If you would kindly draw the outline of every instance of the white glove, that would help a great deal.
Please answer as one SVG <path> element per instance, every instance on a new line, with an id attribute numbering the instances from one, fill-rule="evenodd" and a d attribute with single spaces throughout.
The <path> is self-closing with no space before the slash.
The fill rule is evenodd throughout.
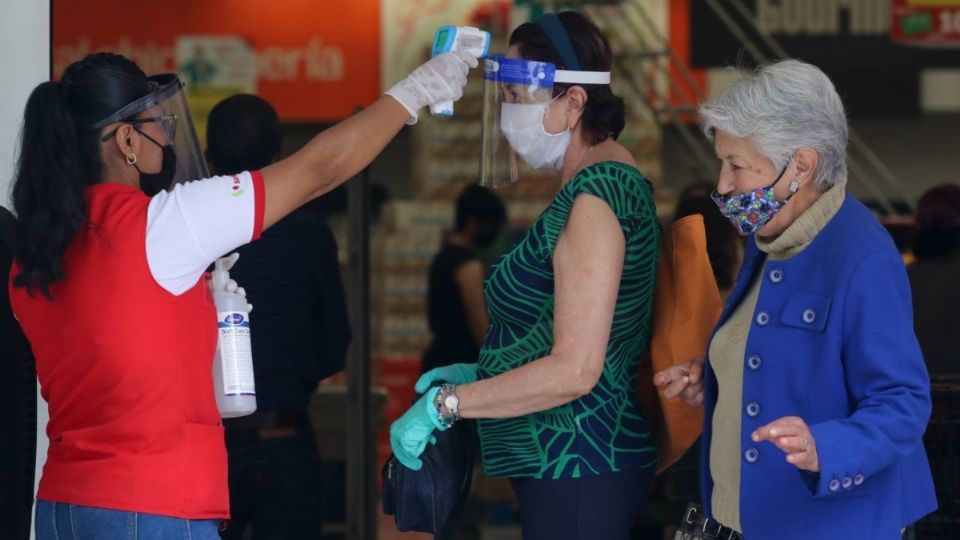
<path id="1" fill-rule="evenodd" d="M 217 259 L 217 262 L 222 261 L 222 266 L 225 271 L 229 272 L 240 257 L 239 253 L 235 252 L 227 256 Z M 227 280 L 224 289 L 228 292 L 235 293 L 245 298 L 246 298 L 246 292 L 243 287 L 239 287 L 236 281 L 231 278 Z M 247 312 L 252 311 L 252 305 L 248 303 L 247 306 Z M 213 287 L 213 281 L 211 280 L 210 284 L 211 290 Z"/>
<path id="2" fill-rule="evenodd" d="M 463 94 L 463 89 L 467 82 L 468 69 L 478 65 L 478 59 L 468 52 L 462 51 L 454 51 L 435 56 L 420 66 L 404 79 L 385 92 L 398 101 L 410 114 L 408 125 L 416 124 L 418 117 L 418 111 L 426 106 L 449 101 L 457 101 Z"/>
<path id="3" fill-rule="evenodd" d="M 222 262 L 223 269 L 227 271 L 231 270 L 241 255 L 237 252 L 234 252 L 229 255 L 224 257 L 219 258 L 214 262 Z"/>
<path id="4" fill-rule="evenodd" d="M 234 293 L 246 299 L 246 292 L 244 288 L 239 286 L 236 281 L 231 278 L 227 282 L 225 289 L 229 292 Z M 251 312 L 253 307 L 251 303 L 247 303 L 247 313 Z"/>

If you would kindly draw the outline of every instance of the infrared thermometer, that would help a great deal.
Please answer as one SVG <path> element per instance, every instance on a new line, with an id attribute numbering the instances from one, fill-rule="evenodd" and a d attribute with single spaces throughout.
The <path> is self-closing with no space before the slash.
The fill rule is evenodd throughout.
<path id="1" fill-rule="evenodd" d="M 431 55 L 436 56 L 443 53 L 457 51 L 465 51 L 479 59 L 485 57 L 489 51 L 491 37 L 489 32 L 471 27 L 462 26 L 444 25 L 437 30 L 433 43 Z M 453 116 L 453 101 L 449 101 L 430 106 L 431 114 L 442 116 Z"/>

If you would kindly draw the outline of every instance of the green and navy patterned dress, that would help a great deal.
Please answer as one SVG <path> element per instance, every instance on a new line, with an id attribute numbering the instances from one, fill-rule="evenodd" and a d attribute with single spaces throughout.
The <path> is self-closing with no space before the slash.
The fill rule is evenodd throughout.
<path id="1" fill-rule="evenodd" d="M 606 201 L 617 217 L 626 240 L 625 260 L 603 372 L 596 387 L 588 395 L 562 406 L 516 418 L 480 420 L 479 427 L 484 469 L 488 476 L 531 477 L 542 479 L 572 478 L 654 466 L 657 454 L 647 422 L 637 404 L 635 387 L 639 358 L 647 345 L 653 304 L 654 284 L 659 244 L 659 229 L 650 184 L 636 168 L 609 160 L 586 167 L 566 184 L 535 222 L 520 243 L 493 266 L 485 284 L 485 297 L 491 322 L 479 356 L 478 371 L 481 378 L 489 378 L 550 354 L 554 343 L 554 249 L 578 194 L 587 193 Z"/>

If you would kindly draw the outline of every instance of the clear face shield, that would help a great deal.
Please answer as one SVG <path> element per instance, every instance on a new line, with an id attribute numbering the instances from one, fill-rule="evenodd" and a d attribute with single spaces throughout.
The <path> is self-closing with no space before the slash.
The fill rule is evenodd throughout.
<path id="1" fill-rule="evenodd" d="M 576 84 L 609 84 L 610 72 L 594 72 L 559 70 L 551 63 L 495 56 L 491 56 L 485 62 L 484 101 L 482 128 L 481 185 L 494 188 L 508 185 L 539 170 L 560 170 L 572 132 L 568 129 L 558 133 L 548 133 L 543 125 L 550 112 L 550 104 L 560 96 L 554 96 L 555 83 Z"/>
<path id="2" fill-rule="evenodd" d="M 139 133 L 163 149 L 163 168 L 173 168 L 172 177 L 168 183 L 164 177 L 162 189 L 168 188 L 175 184 L 208 177 L 209 173 L 197 137 L 187 103 L 183 83 L 173 74 L 163 74 L 150 77 L 150 84 L 154 89 L 151 93 L 127 105 L 115 113 L 93 124 L 90 129 L 98 130 L 115 123 L 132 125 Z M 117 127 L 105 132 L 101 139 L 105 142 L 115 135 Z M 142 178 L 147 172 L 151 176 L 157 176 L 154 171 L 143 171 Z M 156 127 L 151 129 L 150 124 Z"/>
<path id="3" fill-rule="evenodd" d="M 552 100 L 555 69 L 554 64 L 495 56 L 485 59 L 484 96 L 482 128 L 481 185 L 494 188 L 511 184 L 534 170 L 520 156 L 511 143 L 511 138 L 521 152 L 527 150 L 520 139 L 534 135 L 537 129 L 542 129 L 543 111 Z M 536 117 L 532 124 L 530 116 Z"/>

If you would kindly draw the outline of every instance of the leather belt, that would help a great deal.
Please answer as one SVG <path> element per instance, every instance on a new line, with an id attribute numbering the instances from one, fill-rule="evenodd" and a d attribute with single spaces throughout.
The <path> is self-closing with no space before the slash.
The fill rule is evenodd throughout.
<path id="1" fill-rule="evenodd" d="M 259 411 L 249 415 L 241 417 L 224 419 L 223 424 L 226 429 L 233 430 L 252 429 L 275 428 L 292 428 L 305 427 L 309 425 L 309 418 L 306 412 L 302 410 L 285 410 L 281 411 Z"/>

